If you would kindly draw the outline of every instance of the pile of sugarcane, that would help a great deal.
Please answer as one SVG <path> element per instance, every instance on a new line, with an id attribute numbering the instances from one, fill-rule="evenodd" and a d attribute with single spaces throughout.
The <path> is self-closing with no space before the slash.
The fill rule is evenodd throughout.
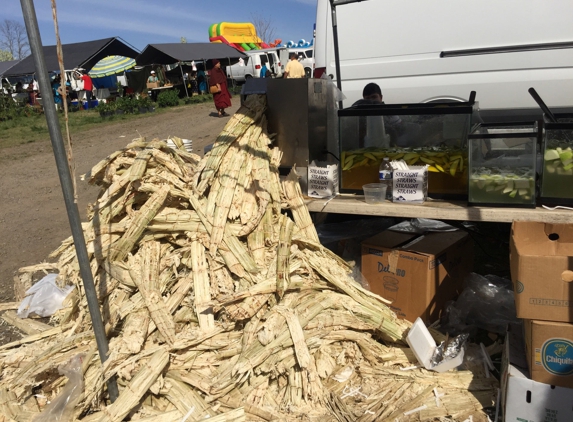
<path id="1" fill-rule="evenodd" d="M 265 97 L 251 95 L 226 126 L 205 158 L 186 152 L 180 139 L 172 138 L 178 148 L 169 148 L 166 141 L 137 139 L 97 164 L 85 178 L 102 188 L 97 200 L 90 208 L 84 234 L 110 348 L 109 356 L 103 365 L 99 359 L 72 239 L 67 239 L 51 256 L 52 262 L 22 269 L 22 277 L 29 277 L 40 270 L 57 272 L 60 285 L 76 285 L 62 309 L 52 319 L 52 324 L 16 342 L 0 347 L 0 421 L 29 421 L 51 408 L 47 404 L 63 394 L 68 378 L 57 371 L 76 357 L 81 357 L 82 391 L 67 404 L 73 420 L 106 422 L 128 420 L 165 422 L 174 421 L 353 421 L 465 420 L 471 414 L 474 421 L 487 420 L 481 408 L 491 405 L 497 388 L 495 378 L 486 376 L 480 364 L 465 370 L 440 374 L 421 369 L 404 340 L 410 323 L 397 319 L 384 300 L 352 281 L 350 265 L 321 245 L 302 196 L 295 172 L 281 179 L 278 171 L 281 155 L 266 130 Z M 113 378 L 117 383 L 120 395 L 112 404 L 107 389 L 107 381 Z"/>

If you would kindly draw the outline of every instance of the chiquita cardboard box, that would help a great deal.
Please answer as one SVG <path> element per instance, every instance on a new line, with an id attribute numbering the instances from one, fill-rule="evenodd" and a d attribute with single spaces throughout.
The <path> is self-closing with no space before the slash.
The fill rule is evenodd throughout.
<path id="1" fill-rule="evenodd" d="M 511 276 L 514 287 L 517 317 L 527 319 L 567 322 L 573 322 L 573 272 L 573 224 L 554 224 L 534 222 L 513 222 L 510 244 L 510 256 Z"/>
<path id="2" fill-rule="evenodd" d="M 531 378 L 535 381 L 562 387 L 573 388 L 573 324 L 547 321 L 524 320 L 526 349 L 529 369 L 531 374 Z"/>
<path id="3" fill-rule="evenodd" d="M 413 322 L 419 317 L 427 324 L 438 319 L 446 301 L 454 299 L 463 287 L 463 280 L 473 268 L 473 242 L 467 233 L 462 231 L 431 233 L 421 235 L 387 230 L 362 242 L 362 273 L 368 282 L 372 291 L 387 299 L 392 301 L 391 307 L 398 316 Z"/>
<path id="4" fill-rule="evenodd" d="M 507 333 L 503 355 L 501 380 L 503 413 L 505 422 L 573 422 L 573 389 L 550 385 L 532 380 L 529 375 L 526 361 L 525 348 L 521 330 Z"/>

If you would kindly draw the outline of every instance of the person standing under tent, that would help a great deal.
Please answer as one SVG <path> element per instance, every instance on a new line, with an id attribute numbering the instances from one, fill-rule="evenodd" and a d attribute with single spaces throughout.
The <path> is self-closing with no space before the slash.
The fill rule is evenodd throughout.
<path id="1" fill-rule="evenodd" d="M 151 83 L 158 82 L 159 82 L 159 80 L 157 76 L 156 77 L 156 72 L 152 70 L 150 73 L 150 77 L 149 75 L 147 82 Z"/>
<path id="2" fill-rule="evenodd" d="M 83 70 L 83 75 L 82 73 L 81 79 L 83 82 L 83 90 L 85 94 L 86 104 L 86 109 L 89 109 L 90 107 L 92 97 L 93 87 L 93 82 L 91 78 L 88 74 L 87 70 Z"/>
<path id="3" fill-rule="evenodd" d="M 211 91 L 211 87 L 218 86 L 219 88 L 218 92 L 213 93 L 213 97 L 216 109 L 217 109 L 219 117 L 229 116 L 225 111 L 226 108 L 231 107 L 231 93 L 228 91 L 227 80 L 225 73 L 221 68 L 220 60 L 214 59 L 212 61 L 213 67 L 210 72 L 209 85 Z"/>
<path id="4" fill-rule="evenodd" d="M 207 90 L 206 76 L 204 71 L 201 67 L 197 72 L 197 79 L 198 89 L 200 94 L 204 94 L 208 91 Z"/>

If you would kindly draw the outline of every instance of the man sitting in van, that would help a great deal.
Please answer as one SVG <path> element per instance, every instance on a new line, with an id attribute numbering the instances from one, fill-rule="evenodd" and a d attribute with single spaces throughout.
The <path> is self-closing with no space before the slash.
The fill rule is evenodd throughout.
<path id="1" fill-rule="evenodd" d="M 302 65 L 298 60 L 296 53 L 290 53 L 289 58 L 290 59 L 285 68 L 284 77 L 287 78 L 305 78 L 305 73 L 304 69 Z"/>

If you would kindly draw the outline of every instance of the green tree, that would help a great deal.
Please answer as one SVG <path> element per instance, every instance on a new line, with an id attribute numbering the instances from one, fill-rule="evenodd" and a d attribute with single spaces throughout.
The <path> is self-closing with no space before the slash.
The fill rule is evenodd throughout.
<path id="1" fill-rule="evenodd" d="M 181 37 L 180 40 L 181 43 L 187 43 L 187 41 L 186 37 Z"/>
<path id="2" fill-rule="evenodd" d="M 14 60 L 14 58 L 12 54 L 8 51 L 0 50 L 0 62 Z"/>

